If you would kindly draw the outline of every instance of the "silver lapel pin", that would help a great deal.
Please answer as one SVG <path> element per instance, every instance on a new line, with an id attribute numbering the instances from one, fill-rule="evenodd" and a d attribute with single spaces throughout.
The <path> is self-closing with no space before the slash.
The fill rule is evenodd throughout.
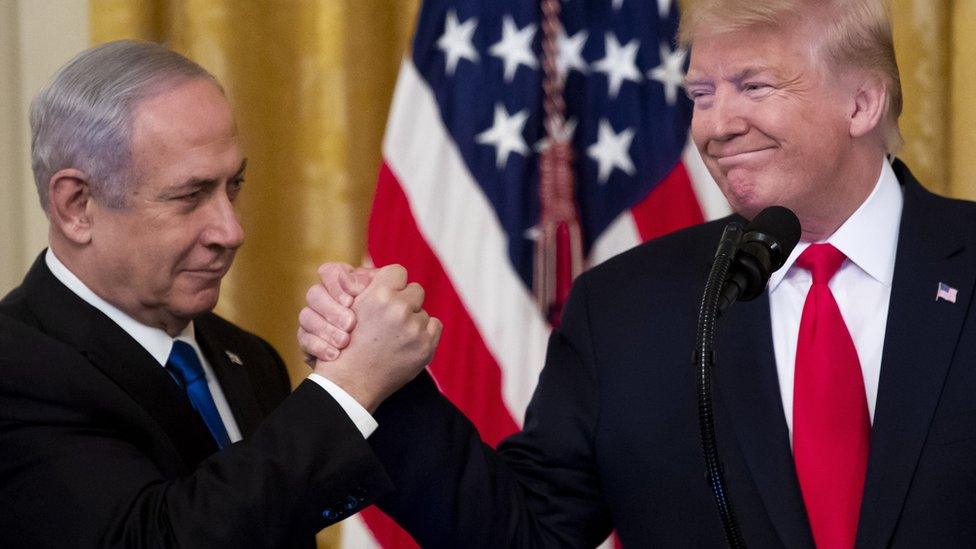
<path id="1" fill-rule="evenodd" d="M 234 364 L 241 366 L 243 365 L 241 358 L 235 353 L 225 349 L 225 353 L 228 359 Z"/>

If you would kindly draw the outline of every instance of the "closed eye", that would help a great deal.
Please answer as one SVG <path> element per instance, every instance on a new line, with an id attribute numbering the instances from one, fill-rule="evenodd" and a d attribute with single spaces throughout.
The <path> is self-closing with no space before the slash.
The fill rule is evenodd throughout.
<path id="1" fill-rule="evenodd" d="M 177 200 L 189 202 L 195 202 L 202 198 L 205 192 L 205 190 L 201 188 L 192 192 L 177 196 L 175 199 Z"/>
<path id="2" fill-rule="evenodd" d="M 747 93 L 754 92 L 768 91 L 772 89 L 772 86 L 766 83 L 760 82 L 747 82 L 742 85 L 742 89 Z"/>
<path id="3" fill-rule="evenodd" d="M 227 187 L 227 193 L 231 201 L 235 200 L 240 192 L 243 186 L 244 182 L 244 178 L 238 178 L 232 180 L 228 182 Z"/>

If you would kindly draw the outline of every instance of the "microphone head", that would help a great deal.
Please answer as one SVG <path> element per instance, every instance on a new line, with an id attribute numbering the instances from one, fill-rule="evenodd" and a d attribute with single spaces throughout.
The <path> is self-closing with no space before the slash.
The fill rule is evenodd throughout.
<path id="1" fill-rule="evenodd" d="M 801 228 L 798 218 L 790 209 L 782 206 L 770 206 L 761 211 L 745 228 L 745 233 L 743 237 L 743 245 L 752 242 L 760 243 L 769 248 L 770 273 L 781 267 L 799 241 L 801 234 Z"/>

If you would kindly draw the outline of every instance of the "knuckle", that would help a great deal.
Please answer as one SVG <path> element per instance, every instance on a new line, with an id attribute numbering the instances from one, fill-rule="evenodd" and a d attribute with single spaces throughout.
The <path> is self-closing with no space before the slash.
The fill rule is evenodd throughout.
<path id="1" fill-rule="evenodd" d="M 404 321 L 408 320 L 412 312 L 411 307 L 405 302 L 401 300 L 397 300 L 393 302 L 391 308 L 392 312 L 395 317 Z"/>
<path id="2" fill-rule="evenodd" d="M 335 346 L 339 346 L 343 344 L 344 338 L 348 336 L 345 332 L 334 326 L 328 326 L 326 330 L 330 343 Z"/>
<path id="3" fill-rule="evenodd" d="M 299 319 L 300 323 L 306 330 L 314 335 L 314 333 L 322 329 L 323 323 L 323 319 L 321 315 L 310 308 L 306 307 L 300 312 Z"/>
<path id="4" fill-rule="evenodd" d="M 350 338 L 349 334 L 343 331 L 334 328 L 333 335 L 333 344 L 337 347 L 341 348 L 346 346 L 349 342 Z"/>
<path id="5" fill-rule="evenodd" d="M 316 284 L 309 288 L 308 292 L 306 294 L 306 300 L 309 305 L 314 306 L 318 305 L 319 306 L 326 301 L 327 292 L 324 286 L 320 284 Z"/>
<path id="6" fill-rule="evenodd" d="M 408 284 L 407 288 L 418 298 L 421 303 L 425 300 L 425 290 L 419 283 L 413 282 Z"/>
<path id="7" fill-rule="evenodd" d="M 386 286 L 381 286 L 376 290 L 375 296 L 379 301 L 384 303 L 392 301 L 394 298 L 395 292 L 390 288 Z"/>
<path id="8" fill-rule="evenodd" d="M 328 356 L 328 352 L 329 346 L 322 340 L 316 337 L 313 337 L 311 342 L 313 351 L 310 353 L 315 355 L 320 359 L 324 358 Z"/>

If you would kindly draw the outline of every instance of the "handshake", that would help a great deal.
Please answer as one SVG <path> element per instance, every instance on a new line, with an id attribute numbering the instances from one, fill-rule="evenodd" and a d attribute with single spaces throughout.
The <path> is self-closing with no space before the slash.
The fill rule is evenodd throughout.
<path id="1" fill-rule="evenodd" d="M 317 271 L 322 282 L 311 287 L 306 295 L 307 305 L 299 314 L 298 341 L 315 372 L 339 386 L 372 414 L 382 401 L 418 375 L 430 363 L 440 338 L 442 323 L 422 309 L 426 293 L 418 283 L 407 283 L 407 272 L 401 265 L 390 265 L 378 269 L 353 267 L 339 263 L 325 263 Z"/>

